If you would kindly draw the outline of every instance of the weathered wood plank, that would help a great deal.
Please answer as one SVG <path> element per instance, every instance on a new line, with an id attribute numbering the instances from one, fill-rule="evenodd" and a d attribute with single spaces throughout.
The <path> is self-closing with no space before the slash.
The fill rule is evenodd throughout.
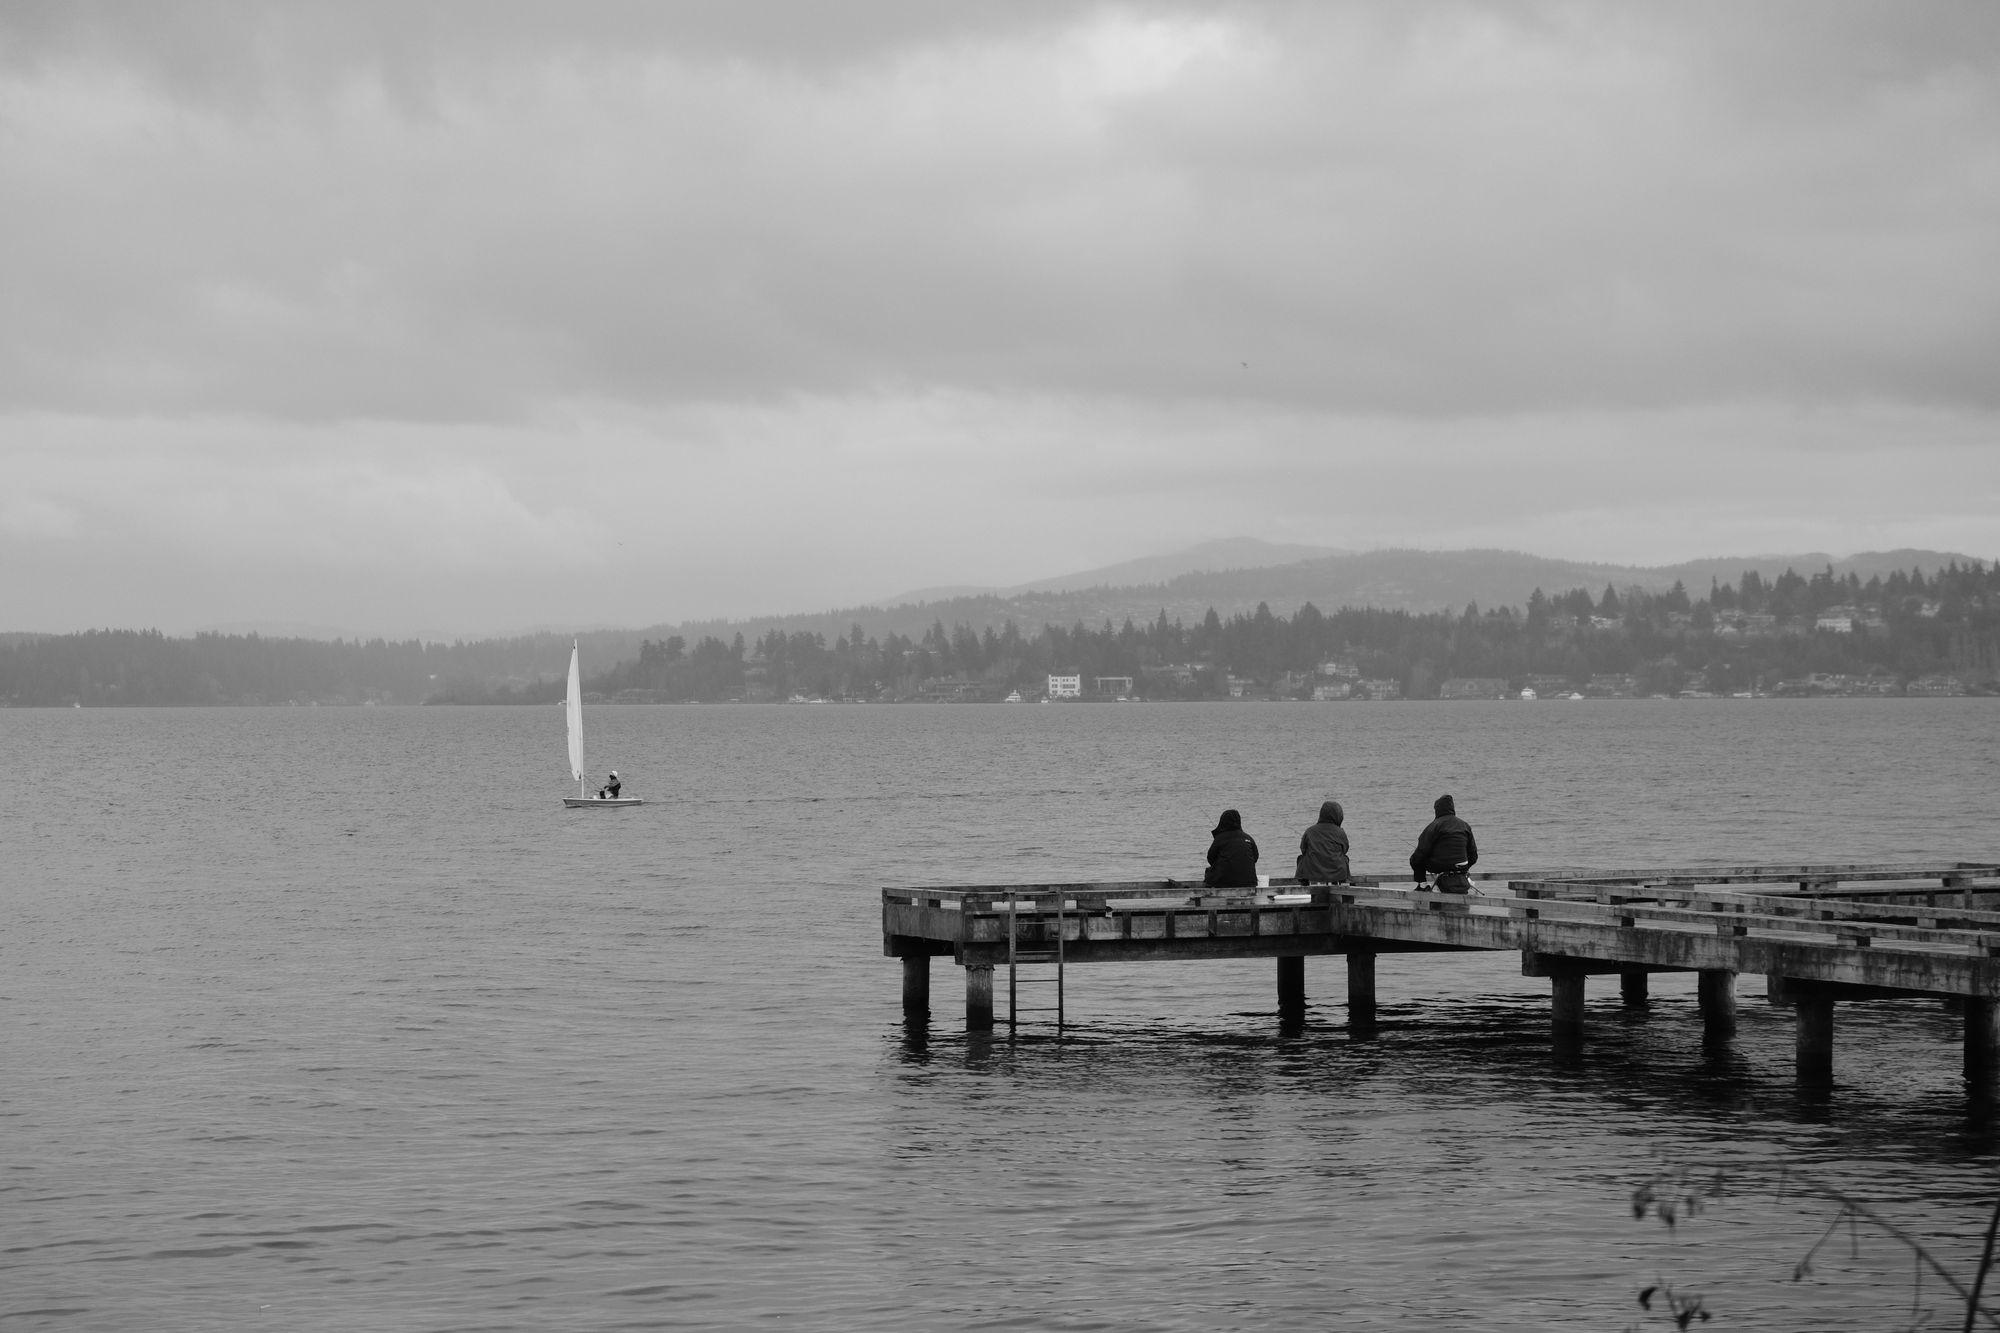
<path id="1" fill-rule="evenodd" d="M 1766 915 L 1830 921 L 1877 922 L 1906 925 L 1923 929 L 2000 931 L 2000 911 L 1958 907 L 1873 904 L 1795 896 L 1782 896 L 1736 891 L 1713 893 L 1696 890 L 1663 889 L 1645 894 L 1652 901 L 1711 911 L 1717 903 L 1734 903 Z"/>
<path id="2" fill-rule="evenodd" d="M 1453 952 L 1475 947 L 1412 941 L 1350 938 L 1330 935 L 1283 937 L 1254 936 L 1080 941 L 1065 948 L 1065 965 L 1123 962 L 1272 958 L 1282 956 L 1317 956 L 1344 955 L 1356 952 L 1383 953 Z M 1005 965 L 1005 942 L 998 945 L 979 944 L 964 946 L 963 962 Z"/>
<path id="3" fill-rule="evenodd" d="M 1527 881 L 1566 881 L 1584 884 L 1606 884 L 1678 881 L 1703 884 L 1766 882 L 1914 880 L 1969 876 L 1986 877 L 2000 876 L 2000 860 L 1976 861 L 1938 861 L 1891 863 L 1776 863 L 1764 865 L 1697 865 L 1662 868 L 1608 870 L 1569 868 L 1554 872 L 1505 874 L 1496 871 L 1480 877 Z"/>
<path id="4" fill-rule="evenodd" d="M 1610 905 L 1570 900 L 1540 900 L 1532 909 L 1516 902 L 1513 911 L 1537 913 L 1538 919 L 1561 919 L 1564 912 L 1572 919 L 1602 920 L 1628 926 L 1642 922 L 1660 925 L 1672 924 L 1714 929 L 1720 914 L 1732 927 L 1832 937 L 1851 935 L 1884 943 L 1931 944 L 1973 951 L 2000 947 L 2000 919 L 1984 931 L 1903 925 L 1875 918 L 1822 915 L 1808 911 L 1782 912 L 1763 910 L 1772 904 L 1770 898 L 1732 898 L 1727 895 L 1701 899 L 1687 906 L 1649 906 L 1639 901 Z M 1865 922 L 1866 930 L 1855 928 Z"/>

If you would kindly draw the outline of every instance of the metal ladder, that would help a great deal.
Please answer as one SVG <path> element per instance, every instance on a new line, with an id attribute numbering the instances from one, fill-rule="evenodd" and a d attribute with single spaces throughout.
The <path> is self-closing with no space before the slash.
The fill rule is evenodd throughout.
<path id="1" fill-rule="evenodd" d="M 1009 1035 L 1014 1037 L 1022 1013 L 1054 1013 L 1057 1035 L 1061 1034 L 1064 1024 L 1064 993 L 1066 904 L 1063 893 L 1057 892 L 1054 948 L 1022 949 L 1017 920 L 1017 900 L 1010 896 L 1007 915 L 1008 965 Z M 1033 1005 L 1024 1010 L 1019 1001 L 1019 987 L 1053 985 L 1055 989 L 1054 1004 Z M 1021 966 L 1054 963 L 1054 976 L 1020 977 Z"/>

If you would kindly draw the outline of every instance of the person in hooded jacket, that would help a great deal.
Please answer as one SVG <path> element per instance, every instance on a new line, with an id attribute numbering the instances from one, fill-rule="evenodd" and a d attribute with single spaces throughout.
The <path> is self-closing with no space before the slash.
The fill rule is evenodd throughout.
<path id="1" fill-rule="evenodd" d="M 1302 834 L 1295 875 L 1301 884 L 1347 884 L 1350 878 L 1349 839 L 1343 825 L 1345 811 L 1339 802 L 1329 799 L 1321 807 L 1318 821 Z"/>
<path id="2" fill-rule="evenodd" d="M 1437 890 L 1448 893 L 1467 893 L 1472 885 L 1466 872 L 1478 859 L 1476 841 L 1469 825 L 1456 815 L 1454 798 L 1446 793 L 1434 802 L 1434 819 L 1422 832 L 1409 862 L 1417 883 L 1422 884 L 1427 873 L 1437 875 Z"/>
<path id="3" fill-rule="evenodd" d="M 1255 841 L 1243 830 L 1240 813 L 1233 808 L 1222 812 L 1217 826 L 1212 832 L 1212 842 L 1207 854 L 1208 867 L 1203 884 L 1209 887 L 1236 888 L 1257 886 L 1256 864 L 1259 853 Z"/>

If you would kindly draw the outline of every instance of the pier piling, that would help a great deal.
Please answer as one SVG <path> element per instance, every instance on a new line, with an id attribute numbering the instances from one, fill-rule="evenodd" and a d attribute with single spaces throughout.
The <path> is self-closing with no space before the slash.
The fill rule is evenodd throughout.
<path id="1" fill-rule="evenodd" d="M 902 958 L 903 970 L 902 1006 L 905 1013 L 924 1017 L 929 1011 L 930 987 L 929 954 L 917 955 L 906 955 Z"/>
<path id="2" fill-rule="evenodd" d="M 1358 950 L 1347 953 L 1348 1014 L 1350 1026 L 1361 1027 L 1372 1026 L 1376 1020 L 1376 953 Z"/>
<path id="3" fill-rule="evenodd" d="M 1583 1032 L 1585 1005 L 1585 973 L 1579 969 L 1562 969 L 1551 973 L 1552 1003 L 1552 1023 L 1554 1034 L 1559 1041 L 1580 1041 Z"/>
<path id="4" fill-rule="evenodd" d="M 1984 997 L 1967 997 L 1963 1002 L 1964 1072 L 1968 1079 L 1989 1080 L 2000 1070 L 2000 1001 Z"/>
<path id="5" fill-rule="evenodd" d="M 991 1030 L 994 1026 L 993 997 L 993 965 L 967 964 L 964 969 L 966 976 L 966 1021 L 968 1030 L 977 1031 Z"/>
<path id="6" fill-rule="evenodd" d="M 1302 1009 L 1305 1004 L 1305 959 L 1303 955 L 1279 955 L 1276 960 L 1276 975 L 1279 1006 L 1284 1010 Z"/>
<path id="7" fill-rule="evenodd" d="M 1736 1029 L 1737 1007 L 1735 991 L 1736 971 L 1724 969 L 1703 969 L 1698 972 L 1697 991 L 1706 1034 L 1715 1037 L 1732 1035 Z"/>
<path id="8" fill-rule="evenodd" d="M 1621 998 L 1626 1007 L 1644 1007 L 1649 1001 L 1649 987 L 1648 974 L 1643 967 L 1629 967 L 1621 970 L 1620 977 Z"/>
<path id="9" fill-rule="evenodd" d="M 1792 987 L 1796 1022 L 1796 1060 L 1798 1080 L 1803 1084 L 1826 1085 L 1833 1081 L 1834 998 L 1827 992 L 1810 984 Z"/>

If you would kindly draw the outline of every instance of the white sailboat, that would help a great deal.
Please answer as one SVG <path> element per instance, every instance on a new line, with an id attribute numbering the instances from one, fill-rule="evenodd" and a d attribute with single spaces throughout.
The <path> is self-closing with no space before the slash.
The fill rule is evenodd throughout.
<path id="1" fill-rule="evenodd" d="M 564 797 L 566 808 L 593 807 L 626 807 L 644 805 L 642 798 L 610 797 L 586 795 L 584 784 L 582 718 L 582 697 L 579 649 L 573 641 L 572 659 L 569 666 L 565 707 L 567 727 L 568 753 L 572 774 L 579 784 L 578 797 Z"/>

